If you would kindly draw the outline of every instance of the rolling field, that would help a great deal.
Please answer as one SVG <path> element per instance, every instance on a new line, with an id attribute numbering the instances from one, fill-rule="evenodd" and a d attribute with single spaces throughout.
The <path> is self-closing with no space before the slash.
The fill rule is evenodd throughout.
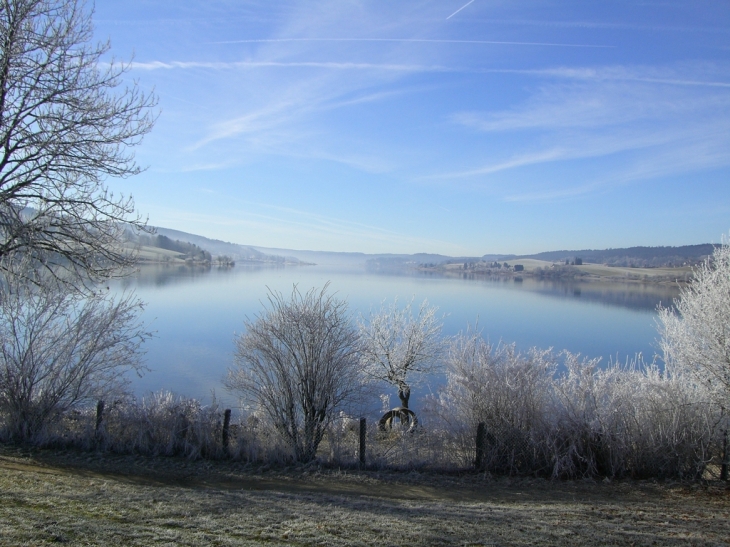
<path id="1" fill-rule="evenodd" d="M 596 277 L 620 278 L 639 277 L 661 277 L 672 276 L 681 277 L 693 271 L 690 267 L 674 268 L 635 268 L 616 266 L 608 266 L 600 264 L 584 264 L 575 267 L 580 271 Z M 522 264 L 528 273 L 539 267 L 545 269 L 549 269 L 553 263 L 546 261 L 534 259 L 507 260 L 507 263 L 513 266 L 517 264 Z"/>
<path id="2" fill-rule="evenodd" d="M 184 263 L 183 259 L 179 258 L 181 253 L 174 251 L 164 249 L 155 247 L 142 246 L 139 250 L 139 257 L 142 261 L 159 262 L 167 261 L 173 263 Z"/>
<path id="3" fill-rule="evenodd" d="M 16 448 L 0 447 L 0 545 L 44 545 L 62 542 L 69 545 L 397 545 L 576 545 L 654 545 L 711 546 L 730 545 L 730 489 L 723 483 L 688 484 L 643 482 L 552 482 L 539 479 L 491 478 L 479 475 L 448 476 L 416 473 L 322 470 L 314 466 L 278 469 L 225 462 L 194 462 L 171 458 L 148 458 L 87 453 L 43 451 L 28 453 Z"/>

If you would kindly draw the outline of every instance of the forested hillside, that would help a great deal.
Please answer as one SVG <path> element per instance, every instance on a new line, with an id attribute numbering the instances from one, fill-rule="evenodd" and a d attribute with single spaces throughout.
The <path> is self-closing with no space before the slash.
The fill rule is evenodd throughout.
<path id="1" fill-rule="evenodd" d="M 154 235 L 141 235 L 139 238 L 139 244 L 142 246 L 152 247 L 176 252 L 182 255 L 180 258 L 192 260 L 198 262 L 212 262 L 212 257 L 210 252 L 194 244 L 177 240 L 173 240 L 163 235 L 158 234 Z"/>
<path id="2" fill-rule="evenodd" d="M 719 246 L 714 244 L 700 244 L 674 247 L 668 246 L 651 247 L 645 246 L 599 250 L 566 250 L 546 252 L 530 255 L 524 255 L 515 258 L 528 258 L 556 262 L 573 261 L 578 257 L 585 263 L 605 264 L 613 266 L 636 267 L 675 267 L 695 265 L 700 263 L 713 253 L 715 248 Z"/>

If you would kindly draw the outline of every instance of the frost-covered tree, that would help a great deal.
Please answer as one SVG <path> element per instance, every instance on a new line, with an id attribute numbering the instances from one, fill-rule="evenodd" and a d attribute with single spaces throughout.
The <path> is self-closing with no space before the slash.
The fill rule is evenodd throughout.
<path id="1" fill-rule="evenodd" d="M 357 349 L 357 331 L 350 323 L 346 303 L 327 293 L 327 285 L 320 291 L 313 289 L 302 295 L 295 286 L 289 299 L 276 292 L 270 292 L 268 299 L 269 307 L 253 321 L 246 320 L 244 333 L 236 339 L 235 367 L 229 370 L 226 386 L 260 409 L 292 448 L 297 461 L 307 462 L 312 460 L 328 426 L 346 402 L 356 394 L 360 385 Z"/>
<path id="2" fill-rule="evenodd" d="M 425 299 L 414 316 L 412 309 L 412 302 L 401 308 L 396 299 L 391 305 L 383 303 L 379 312 L 370 314 L 368 321 L 360 320 L 361 360 L 365 374 L 371 378 L 391 384 L 397 388 L 402 407 L 408 408 L 411 388 L 410 376 L 432 372 L 438 368 L 438 360 L 443 351 L 444 345 L 441 335 L 442 324 L 437 316 L 438 308 L 430 306 Z"/>
<path id="3" fill-rule="evenodd" d="M 30 441 L 71 408 L 120 392 L 126 384 L 125 374 L 129 371 L 142 372 L 141 346 L 150 335 L 140 320 L 141 303 L 132 293 L 113 298 L 97 293 L 84 296 L 74 291 L 69 292 L 56 284 L 38 285 L 12 277 L 0 283 L 0 416 L 5 436 L 20 442 Z"/>
<path id="4" fill-rule="evenodd" d="M 674 307 L 659 307 L 659 319 L 660 343 L 666 365 L 671 373 L 685 375 L 701 385 L 712 399 L 726 409 L 730 408 L 730 243 L 726 239 L 703 264 L 699 266 L 691 283 L 681 289 L 679 298 L 675 300 Z"/>

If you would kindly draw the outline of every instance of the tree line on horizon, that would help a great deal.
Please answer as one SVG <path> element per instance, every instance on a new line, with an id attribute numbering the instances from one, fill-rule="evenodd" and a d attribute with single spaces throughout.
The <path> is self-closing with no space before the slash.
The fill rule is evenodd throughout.
<path id="1" fill-rule="evenodd" d="M 213 258 L 210 252 L 195 244 L 178 240 L 174 240 L 164 235 L 160 234 L 149 235 L 147 234 L 140 234 L 137 239 L 139 245 L 163 249 L 179 253 L 187 259 L 203 262 L 212 262 Z"/>
<path id="2" fill-rule="evenodd" d="M 699 244 L 697 245 L 675 246 L 641 246 L 625 248 L 612 248 L 601 250 L 555 251 L 543 252 L 531 255 L 520 255 L 514 259 L 527 258 L 556 262 L 562 262 L 580 257 L 584 262 L 629 267 L 670 267 L 697 266 L 712 255 L 719 244 Z"/>

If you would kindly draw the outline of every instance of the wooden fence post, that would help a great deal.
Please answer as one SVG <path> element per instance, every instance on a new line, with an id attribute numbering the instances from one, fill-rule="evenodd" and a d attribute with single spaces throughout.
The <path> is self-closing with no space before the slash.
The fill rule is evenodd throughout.
<path id="1" fill-rule="evenodd" d="M 224 413 L 224 420 L 222 434 L 222 442 L 225 454 L 228 455 L 229 441 L 229 432 L 231 413 L 231 409 L 226 409 Z"/>
<path id="2" fill-rule="evenodd" d="M 366 461 L 365 457 L 366 453 L 366 418 L 360 418 L 359 431 L 359 462 L 361 466 L 364 466 Z"/>
<path id="3" fill-rule="evenodd" d="M 177 424 L 177 430 L 173 433 L 175 433 L 175 440 L 174 438 L 175 446 L 174 451 L 178 454 L 183 454 L 185 447 L 185 442 L 187 435 L 189 424 L 187 417 L 184 413 L 180 413 L 178 417 Z"/>
<path id="4" fill-rule="evenodd" d="M 476 442 L 476 451 L 475 466 L 477 470 L 481 470 L 484 465 L 485 454 L 486 432 L 486 425 L 484 422 L 480 422 L 477 427 Z"/>
<path id="5" fill-rule="evenodd" d="M 728 450 L 728 432 L 726 428 L 723 432 L 723 450 L 721 467 L 720 480 L 727 481 L 728 479 L 728 467 L 730 463 L 730 454 Z"/>
<path id="6" fill-rule="evenodd" d="M 105 404 L 103 400 L 99 400 L 97 404 L 96 410 L 96 414 L 95 435 L 98 441 L 99 440 L 101 425 L 102 425 L 104 408 L 105 408 Z"/>

